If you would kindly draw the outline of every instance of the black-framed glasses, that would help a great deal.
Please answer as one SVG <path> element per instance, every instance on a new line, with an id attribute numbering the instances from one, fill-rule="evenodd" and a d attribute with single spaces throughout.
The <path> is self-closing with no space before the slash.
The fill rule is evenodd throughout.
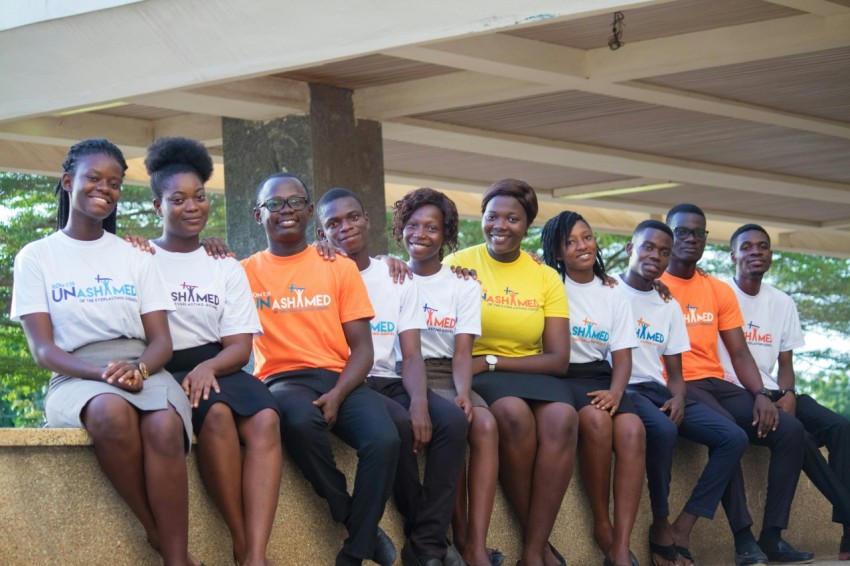
<path id="1" fill-rule="evenodd" d="M 702 241 L 706 241 L 709 231 L 702 229 L 692 229 L 681 227 L 677 227 L 673 229 L 676 239 L 685 240 L 689 235 L 693 235 L 697 240 Z"/>
<path id="2" fill-rule="evenodd" d="M 287 204 L 293 211 L 298 211 L 303 210 L 307 205 L 310 199 L 303 197 L 293 196 L 295 197 L 283 198 L 277 197 L 271 198 L 260 204 L 258 208 L 264 207 L 271 212 L 276 212 L 282 210 Z"/>

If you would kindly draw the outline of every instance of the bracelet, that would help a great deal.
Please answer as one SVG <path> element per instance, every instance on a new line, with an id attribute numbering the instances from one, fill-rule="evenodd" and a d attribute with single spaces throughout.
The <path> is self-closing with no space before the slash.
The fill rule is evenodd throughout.
<path id="1" fill-rule="evenodd" d="M 137 367 L 142 376 L 143 382 L 149 378 L 149 373 L 145 363 L 140 361 L 135 362 L 130 362 Z"/>

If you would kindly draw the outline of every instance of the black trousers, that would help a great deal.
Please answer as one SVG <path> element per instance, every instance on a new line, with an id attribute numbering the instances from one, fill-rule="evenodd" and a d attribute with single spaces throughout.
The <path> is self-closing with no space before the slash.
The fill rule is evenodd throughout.
<path id="1" fill-rule="evenodd" d="M 686 400 L 684 418 L 679 428 L 671 421 L 668 414 L 658 411 L 672 396 L 669 390 L 659 383 L 647 382 L 628 386 L 626 390 L 645 426 L 647 439 L 646 454 L 646 472 L 653 517 L 669 517 L 668 500 L 674 449 L 679 436 L 709 447 L 709 458 L 683 511 L 701 517 L 712 519 L 730 478 L 749 444 L 747 436 L 737 425 L 704 404 L 693 400 Z"/>
<path id="2" fill-rule="evenodd" d="M 688 397 L 706 404 L 736 423 L 746 432 L 751 444 L 768 447 L 771 453 L 768 475 L 768 483 L 762 528 L 787 528 L 791 506 L 802 466 L 805 449 L 805 432 L 800 421 L 783 411 L 778 411 L 779 422 L 776 430 L 770 432 L 763 438 L 758 438 L 756 428 L 752 426 L 754 398 L 750 392 L 730 382 L 718 378 L 711 377 L 687 382 Z M 723 506 L 733 532 L 752 525 L 752 520 L 746 506 L 746 496 L 742 471 L 738 466 L 731 478 L 722 500 Z"/>
<path id="3" fill-rule="evenodd" d="M 808 395 L 801 395 L 797 397 L 796 416 L 806 429 L 803 469 L 812 482 L 823 494 L 833 506 L 833 522 L 850 525 L 850 420 L 824 407 Z M 826 446 L 829 453 L 829 462 L 824 458 L 820 450 L 821 446 Z"/>
<path id="4" fill-rule="evenodd" d="M 397 429 L 401 442 L 401 446 L 394 490 L 396 504 L 404 519 L 404 531 L 416 556 L 435 556 L 443 560 L 446 554 L 446 538 L 451 519 L 456 488 L 465 459 L 468 423 L 465 413 L 452 403 L 429 390 L 427 398 L 432 428 L 432 438 L 428 445 L 424 481 L 420 481 L 420 477 L 417 457 L 413 452 L 413 436 L 409 414 L 410 400 L 400 378 L 367 377 L 367 384 L 382 395 L 389 413 Z"/>
<path id="5" fill-rule="evenodd" d="M 321 411 L 311 403 L 333 388 L 338 378 L 338 373 L 322 369 L 307 369 L 278 374 L 265 380 L 280 409 L 282 439 L 285 447 L 316 493 L 327 501 L 333 519 L 345 525 L 348 532 L 342 551 L 353 558 L 370 559 L 374 555 L 378 525 L 391 492 L 400 446 L 398 435 L 381 396 L 364 385 L 357 387 L 340 405 L 336 424 L 330 432 Z M 329 440 L 331 431 L 357 451 L 358 461 L 353 490 L 350 496 L 346 488 L 346 477 L 336 466 Z"/>

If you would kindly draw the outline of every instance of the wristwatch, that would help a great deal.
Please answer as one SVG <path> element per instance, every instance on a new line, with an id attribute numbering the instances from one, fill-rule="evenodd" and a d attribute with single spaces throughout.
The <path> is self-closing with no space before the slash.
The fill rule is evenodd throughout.
<path id="1" fill-rule="evenodd" d="M 783 389 L 780 390 L 780 397 L 784 397 L 786 393 L 792 393 L 796 398 L 796 390 L 795 386 L 793 386 Z"/>
<path id="2" fill-rule="evenodd" d="M 145 363 L 143 362 L 137 362 L 136 364 L 142 376 L 143 381 L 148 379 L 149 375 L 148 370 Z"/>
<path id="3" fill-rule="evenodd" d="M 771 391 L 767 388 L 763 386 L 758 390 L 757 394 L 763 395 L 767 397 L 772 400 L 772 395 Z"/>
<path id="4" fill-rule="evenodd" d="M 496 369 L 496 365 L 498 362 L 498 357 L 494 355 L 486 355 L 485 357 L 485 361 L 486 361 L 489 367 L 489 372 L 494 372 Z"/>

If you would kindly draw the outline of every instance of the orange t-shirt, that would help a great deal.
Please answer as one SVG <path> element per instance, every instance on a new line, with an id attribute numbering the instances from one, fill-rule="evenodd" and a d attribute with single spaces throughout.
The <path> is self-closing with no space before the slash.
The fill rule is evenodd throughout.
<path id="1" fill-rule="evenodd" d="M 325 261 L 312 246 L 304 251 L 288 257 L 275 256 L 268 251 L 258 252 L 241 262 L 246 272 L 264 333 L 254 338 L 253 345 L 255 363 L 254 374 L 262 379 L 281 372 L 309 368 L 320 368 L 341 372 L 349 357 L 349 349 L 341 324 L 354 320 L 374 318 L 374 313 L 364 283 L 354 262 L 339 255 L 334 262 Z"/>
<path id="2" fill-rule="evenodd" d="M 665 272 L 659 279 L 666 284 L 681 307 L 685 318 L 689 336 L 691 350 L 682 354 L 683 377 L 686 381 L 712 377 L 723 378 L 724 372 L 718 353 L 719 332 L 743 326 L 744 322 L 734 291 L 725 283 L 710 275 L 703 276 L 697 273 L 690 279 L 682 279 Z"/>

